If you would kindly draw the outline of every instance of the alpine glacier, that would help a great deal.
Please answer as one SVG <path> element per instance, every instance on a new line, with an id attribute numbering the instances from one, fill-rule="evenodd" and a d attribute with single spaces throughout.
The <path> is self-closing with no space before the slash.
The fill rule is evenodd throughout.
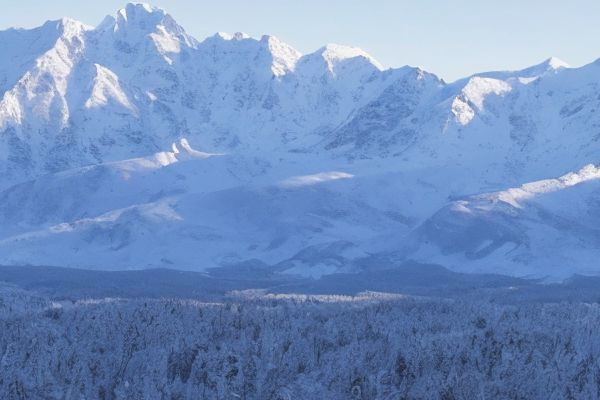
<path id="1" fill-rule="evenodd" d="M 49 265 L 99 269 L 179 268 L 198 271 L 254 263 L 284 274 L 313 277 L 399 264 L 409 260 L 437 263 L 456 270 L 563 279 L 575 273 L 600 275 L 600 171 L 600 61 L 575 69 L 554 57 L 524 70 L 485 72 L 450 83 L 417 67 L 385 68 L 361 49 L 331 43 L 310 54 L 302 54 L 272 35 L 256 39 L 242 33 L 218 33 L 200 42 L 191 36 L 164 10 L 143 4 L 129 4 L 94 28 L 64 17 L 34 29 L 10 29 L 0 33 L 0 265 Z"/>

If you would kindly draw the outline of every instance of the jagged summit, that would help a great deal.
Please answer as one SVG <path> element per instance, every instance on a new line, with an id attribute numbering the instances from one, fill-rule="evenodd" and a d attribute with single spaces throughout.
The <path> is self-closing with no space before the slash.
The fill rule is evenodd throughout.
<path id="1" fill-rule="evenodd" d="M 85 30 L 93 30 L 94 27 L 85 24 L 81 22 L 68 17 L 64 17 L 57 20 L 50 20 L 44 23 L 43 27 L 52 28 L 56 29 L 59 33 L 63 34 L 77 31 L 77 32 Z"/>
<path id="2" fill-rule="evenodd" d="M 217 32 L 213 37 L 228 41 L 238 41 L 247 39 L 251 39 L 251 36 L 243 32 L 236 32 L 232 34 L 225 32 Z"/>
<path id="3" fill-rule="evenodd" d="M 282 76 L 294 70 L 298 61 L 301 58 L 302 54 L 291 46 L 274 36 L 268 35 L 263 35 L 260 40 L 261 43 L 265 44 L 273 59 L 272 73 L 277 77 Z"/>
<path id="4" fill-rule="evenodd" d="M 167 12 L 163 9 L 158 7 L 152 6 L 146 3 L 140 2 L 132 2 L 127 4 L 124 8 L 118 10 L 117 15 L 126 20 L 144 19 L 150 17 L 150 16 L 154 17 L 159 18 L 166 16 Z"/>
<path id="5" fill-rule="evenodd" d="M 219 32 L 199 43 L 198 47 L 203 59 L 207 57 L 215 60 L 219 60 L 228 64 L 233 63 L 239 70 L 241 63 L 249 63 L 248 68 L 253 69 L 264 67 L 269 68 L 271 75 L 278 78 L 288 74 L 294 70 L 297 62 L 301 58 L 301 53 L 289 45 L 274 36 L 268 35 L 263 35 L 260 39 L 254 38 L 242 32 L 238 32 L 233 34 Z"/>
<path id="6" fill-rule="evenodd" d="M 187 47 L 193 47 L 197 44 L 196 40 L 185 32 L 184 28 L 179 25 L 170 14 L 161 8 L 151 6 L 145 3 L 130 3 L 121 9 L 113 16 L 109 15 L 104 20 L 95 30 L 99 32 L 109 32 L 124 37 L 130 42 L 138 41 L 149 35 L 156 43 L 158 48 L 164 52 L 179 52 L 179 48 L 183 45 Z"/>
<path id="7" fill-rule="evenodd" d="M 524 69 L 516 72 L 519 77 L 530 78 L 535 77 L 542 76 L 549 73 L 554 73 L 559 71 L 563 69 L 570 68 L 569 64 L 555 57 L 550 57 L 541 63 Z"/>
<path id="8" fill-rule="evenodd" d="M 98 27 L 99 30 L 112 29 L 116 31 L 120 29 L 132 28 L 133 27 L 146 31 L 147 30 L 152 30 L 163 22 L 168 15 L 166 11 L 160 8 L 153 7 L 145 3 L 128 3 L 124 8 L 120 9 L 113 15 L 108 15 Z"/>
<path id="9" fill-rule="evenodd" d="M 546 60 L 545 59 L 545 64 L 550 68 L 556 69 L 563 68 L 570 68 L 570 65 L 566 62 L 558 58 L 553 56 Z"/>
<path id="10" fill-rule="evenodd" d="M 350 61 L 361 62 L 365 65 L 373 66 L 377 70 L 382 71 L 384 68 L 378 61 L 362 49 L 355 47 L 332 43 L 324 46 L 311 55 L 313 57 L 319 57 L 325 62 L 329 71 L 334 73 L 339 65 Z"/>

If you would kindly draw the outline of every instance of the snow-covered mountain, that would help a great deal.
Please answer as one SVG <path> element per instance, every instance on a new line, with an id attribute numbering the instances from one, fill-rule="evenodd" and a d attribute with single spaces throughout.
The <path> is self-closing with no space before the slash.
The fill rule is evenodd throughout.
<path id="1" fill-rule="evenodd" d="M 600 150 L 600 61 L 576 69 L 555 58 L 519 71 L 485 72 L 450 83 L 416 67 L 386 69 L 361 49 L 331 43 L 306 56 L 274 37 L 252 38 L 242 33 L 217 34 L 202 41 L 195 40 L 163 10 L 143 4 L 129 4 L 94 28 L 66 18 L 30 30 L 12 29 L 0 33 L 0 213 L 0 264 L 39 264 L 111 269 L 166 267 L 201 270 L 251 262 L 283 272 L 315 277 L 334 272 L 350 272 L 414 258 L 466 271 L 502 272 L 518 275 L 564 277 L 574 272 L 600 274 L 598 234 L 594 226 L 600 197 L 595 187 Z"/>

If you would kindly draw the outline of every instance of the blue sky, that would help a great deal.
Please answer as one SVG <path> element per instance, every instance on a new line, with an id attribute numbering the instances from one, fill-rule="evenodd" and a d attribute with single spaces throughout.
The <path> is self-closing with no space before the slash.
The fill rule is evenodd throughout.
<path id="1" fill-rule="evenodd" d="M 366 50 L 386 66 L 395 67 L 408 64 L 421 67 L 450 81 L 477 72 L 496 69 L 517 69 L 537 63 L 551 56 L 556 56 L 576 67 L 600 59 L 600 0 L 420 0 L 416 1 L 392 0 L 244 0 L 156 0 L 147 2 L 165 8 L 191 34 L 200 40 L 218 31 L 233 32 L 242 31 L 259 38 L 264 33 L 275 35 L 304 53 L 312 51 L 329 42 L 354 45 Z M 2 11 L 0 15 L 0 28 L 38 26 L 46 20 L 68 16 L 96 26 L 106 14 L 112 14 L 127 2 L 122 0 L 91 1 L 87 0 L 0 0 Z"/>

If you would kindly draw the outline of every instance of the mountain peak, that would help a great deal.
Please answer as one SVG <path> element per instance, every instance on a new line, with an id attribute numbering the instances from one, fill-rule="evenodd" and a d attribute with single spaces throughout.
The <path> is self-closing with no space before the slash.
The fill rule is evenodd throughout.
<path id="1" fill-rule="evenodd" d="M 168 14 L 162 9 L 154 7 L 144 3 L 128 3 L 125 7 L 117 11 L 115 22 L 116 26 L 116 29 L 127 27 L 135 27 L 144 31 L 153 29 L 167 18 Z"/>
<path id="2" fill-rule="evenodd" d="M 236 32 L 232 34 L 225 32 L 218 32 L 212 37 L 228 41 L 238 41 L 247 39 L 251 39 L 251 37 L 247 34 L 243 32 Z"/>
<path id="3" fill-rule="evenodd" d="M 505 80 L 513 78 L 518 78 L 525 82 L 530 82 L 540 77 L 547 75 L 551 75 L 560 71 L 571 67 L 565 62 L 556 57 L 551 57 L 538 64 L 519 70 L 511 70 L 493 71 L 478 73 L 466 78 L 461 79 L 455 82 L 457 85 L 465 85 L 471 78 L 476 77 L 491 78 L 501 80 Z"/>
<path id="4" fill-rule="evenodd" d="M 161 52 L 178 52 L 182 44 L 187 47 L 194 47 L 197 43 L 166 11 L 161 8 L 151 6 L 145 3 L 128 3 L 125 7 L 117 11 L 116 16 L 107 16 L 103 22 L 96 28 L 97 31 L 106 33 L 109 32 L 128 38 L 125 40 L 133 42 L 145 37 L 149 37 L 154 40 Z"/>
<path id="5" fill-rule="evenodd" d="M 324 63 L 328 71 L 333 75 L 337 75 L 337 71 L 340 67 L 344 68 L 351 63 L 353 69 L 366 70 L 370 71 L 375 70 L 381 71 L 384 69 L 382 65 L 370 55 L 360 48 L 331 43 L 322 47 L 315 52 L 302 57 L 301 64 L 306 68 L 319 70 Z"/>
<path id="6" fill-rule="evenodd" d="M 266 62 L 270 63 L 271 71 L 275 77 L 280 77 L 294 70 L 297 62 L 301 58 L 301 53 L 274 36 L 264 35 L 259 39 L 254 38 L 242 32 L 231 34 L 223 32 L 218 32 L 201 43 L 201 46 L 211 46 L 219 52 L 223 51 L 224 57 L 229 57 L 235 53 L 243 54 L 248 58 L 248 54 L 252 54 L 254 64 L 262 62 Z"/>
<path id="7" fill-rule="evenodd" d="M 566 68 L 570 68 L 570 66 L 565 62 L 556 57 L 550 57 L 541 63 L 527 68 L 517 72 L 518 76 L 524 78 L 534 78 L 542 76 L 548 74 L 552 74 Z"/>
<path id="8" fill-rule="evenodd" d="M 146 16 L 159 15 L 157 16 L 163 17 L 167 15 L 166 11 L 160 8 L 152 6 L 146 3 L 141 3 L 134 2 L 126 4 L 124 8 L 120 9 L 116 14 L 126 20 L 143 18 Z"/>
<path id="9" fill-rule="evenodd" d="M 330 65 L 336 62 L 350 60 L 348 59 L 363 58 L 378 69 L 383 71 L 383 66 L 379 62 L 361 48 L 331 43 L 324 46 L 318 51 Z"/>
<path id="10" fill-rule="evenodd" d="M 52 29 L 56 29 L 60 34 L 64 35 L 68 35 L 77 33 L 81 32 L 85 30 L 90 30 L 94 28 L 79 21 L 66 17 L 64 17 L 57 20 L 51 20 L 46 22 L 43 26 L 44 27 Z"/>
<path id="11" fill-rule="evenodd" d="M 549 70 L 550 69 L 554 69 L 555 70 L 563 68 L 570 68 L 570 65 L 564 61 L 556 57 L 550 57 L 549 59 L 545 60 L 543 64 L 547 65 Z"/>
<path id="12" fill-rule="evenodd" d="M 295 69 L 295 66 L 302 54 L 291 46 L 284 42 L 274 36 L 267 35 L 263 35 L 260 42 L 263 43 L 267 46 L 269 52 L 273 58 L 272 72 L 276 76 L 282 76 Z"/>

